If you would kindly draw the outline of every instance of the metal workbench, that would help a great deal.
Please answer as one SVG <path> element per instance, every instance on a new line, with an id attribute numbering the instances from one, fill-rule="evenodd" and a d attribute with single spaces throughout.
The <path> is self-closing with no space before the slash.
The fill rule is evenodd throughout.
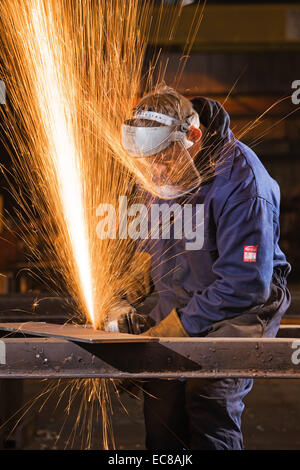
<path id="1" fill-rule="evenodd" d="M 167 378 L 190 377 L 239 377 L 282 378 L 300 378 L 300 325 L 282 325 L 277 338 L 155 338 L 100 332 L 82 326 L 66 325 L 50 325 L 46 323 L 28 322 L 30 323 L 0 323 L 0 330 L 2 337 L 0 341 L 0 379 L 14 378 L 18 379 L 47 378 Z"/>

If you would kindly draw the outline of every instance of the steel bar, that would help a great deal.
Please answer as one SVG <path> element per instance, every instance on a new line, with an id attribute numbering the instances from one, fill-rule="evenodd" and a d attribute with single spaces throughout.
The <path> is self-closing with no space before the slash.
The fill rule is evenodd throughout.
<path id="1" fill-rule="evenodd" d="M 0 323 L 0 330 L 27 334 L 35 336 L 57 338 L 59 338 L 79 342 L 91 343 L 132 342 L 154 342 L 158 341 L 157 338 L 120 333 L 114 333 L 97 330 L 87 326 L 64 324 L 51 324 L 43 322 L 27 322 L 23 323 Z"/>
<path id="2" fill-rule="evenodd" d="M 79 325 L 63 324 L 56 324 L 34 321 L 36 322 L 10 323 L 11 322 L 0 323 L 0 332 L 5 331 L 32 336 L 48 337 L 71 340 L 71 341 L 95 343 L 104 342 L 154 342 L 158 341 L 157 338 L 151 338 L 149 337 L 116 333 L 109 333 L 98 330 L 93 330 L 91 327 Z M 296 320 L 294 324 L 285 324 L 280 327 L 277 337 L 289 337 L 296 338 L 300 337 L 300 325 Z"/>
<path id="3" fill-rule="evenodd" d="M 294 338 L 167 338 L 151 343 L 94 343 L 74 342 L 50 338 L 5 338 L 0 341 L 0 378 L 129 378 L 143 379 L 150 378 L 211 377 L 300 378 L 300 341 Z"/>

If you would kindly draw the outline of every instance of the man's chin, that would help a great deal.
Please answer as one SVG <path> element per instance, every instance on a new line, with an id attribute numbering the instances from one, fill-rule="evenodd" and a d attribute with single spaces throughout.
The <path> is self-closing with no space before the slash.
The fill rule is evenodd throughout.
<path id="1" fill-rule="evenodd" d="M 154 186 L 153 188 L 153 192 L 160 197 L 164 199 L 173 199 L 181 196 L 187 191 L 184 191 L 182 187 L 173 185 L 162 185 L 158 186 Z"/>

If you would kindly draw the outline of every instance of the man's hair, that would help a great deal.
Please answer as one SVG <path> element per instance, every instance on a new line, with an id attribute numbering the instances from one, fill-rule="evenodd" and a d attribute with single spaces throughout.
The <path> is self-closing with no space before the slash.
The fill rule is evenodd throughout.
<path id="1" fill-rule="evenodd" d="M 139 102 L 135 108 L 135 115 L 142 111 L 150 111 L 155 112 L 169 116 L 179 120 L 183 121 L 190 116 L 196 113 L 191 102 L 189 100 L 172 88 L 167 86 L 164 84 L 160 84 L 151 92 L 145 95 Z M 131 125 L 148 127 L 155 126 L 160 126 L 161 124 L 155 121 L 151 121 L 140 119 L 135 119 L 131 121 Z"/>

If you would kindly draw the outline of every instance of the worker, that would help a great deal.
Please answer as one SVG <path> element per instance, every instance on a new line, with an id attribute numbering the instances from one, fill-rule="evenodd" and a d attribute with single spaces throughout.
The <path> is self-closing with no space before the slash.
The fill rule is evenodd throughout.
<path id="1" fill-rule="evenodd" d="M 151 257 L 152 279 L 159 296 L 157 303 L 149 315 L 153 325 L 142 333 L 150 336 L 169 337 L 275 337 L 279 328 L 281 319 L 290 304 L 290 296 L 287 286 L 287 277 L 291 268 L 279 246 L 279 217 L 280 195 L 279 186 L 271 177 L 255 153 L 235 137 L 229 127 L 230 121 L 228 114 L 218 102 L 202 97 L 189 100 L 164 84 L 142 98 L 136 107 L 132 118 L 124 123 L 122 130 L 122 142 L 132 161 L 132 168 L 136 170 L 137 181 L 152 195 L 152 203 L 189 204 L 194 208 L 204 206 L 204 234 L 202 246 L 196 250 L 187 250 L 183 239 L 148 239 L 146 247 Z M 147 449 L 174 449 L 243 450 L 241 419 L 244 407 L 243 400 L 254 384 L 251 378 L 227 378 L 150 379 L 144 383 L 144 411 Z M 118 318 L 119 331 L 140 333 L 146 324 L 139 325 L 139 316 L 132 311 L 124 323 L 124 314 Z"/>

